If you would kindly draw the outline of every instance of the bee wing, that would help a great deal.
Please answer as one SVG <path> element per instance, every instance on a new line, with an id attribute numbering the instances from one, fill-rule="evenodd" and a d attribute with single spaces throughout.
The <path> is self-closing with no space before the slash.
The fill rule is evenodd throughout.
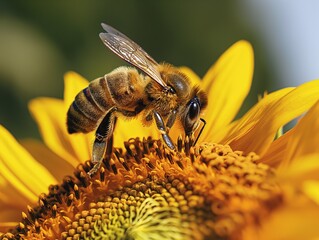
<path id="1" fill-rule="evenodd" d="M 111 33 L 115 35 L 117 35 L 125 39 L 126 39 L 131 42 L 131 44 L 135 46 L 135 47 L 140 49 L 140 50 L 153 64 L 157 65 L 158 63 L 146 52 L 137 44 L 128 37 L 111 26 L 108 25 L 104 23 L 101 24 L 103 28 L 107 33 Z"/>
<path id="2" fill-rule="evenodd" d="M 124 60 L 138 68 L 142 71 L 149 76 L 163 87 L 166 89 L 167 85 L 162 79 L 159 72 L 157 71 L 157 67 L 158 63 L 150 56 L 137 44 L 129 38 L 123 34 L 112 27 L 103 23 L 102 22 L 102 26 L 106 33 L 100 33 L 99 35 L 104 44 L 113 52 Z"/>

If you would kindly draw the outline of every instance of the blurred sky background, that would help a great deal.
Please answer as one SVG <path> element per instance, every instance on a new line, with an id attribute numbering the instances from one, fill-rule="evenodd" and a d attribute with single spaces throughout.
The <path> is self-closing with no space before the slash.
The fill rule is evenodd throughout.
<path id="1" fill-rule="evenodd" d="M 63 98 L 63 76 L 66 71 L 73 70 L 90 80 L 100 76 L 125 63 L 104 47 L 97 34 L 102 31 L 100 23 L 104 22 L 120 30 L 138 43 L 157 61 L 165 61 L 177 66 L 185 65 L 193 69 L 198 75 L 203 76 L 206 71 L 229 46 L 241 39 L 246 39 L 252 43 L 255 53 L 255 69 L 253 87 L 241 113 L 242 114 L 257 101 L 257 96 L 266 90 L 270 92 L 279 88 L 296 85 L 319 77 L 319 42 L 318 23 L 319 1 L 313 0 L 301 1 L 278 0 L 258 1 L 251 0 L 233 1 L 149 1 L 143 0 L 119 1 L 81 1 L 77 0 L 59 1 L 50 1 L 0 0 L 0 122 L 18 138 L 39 137 L 36 125 L 29 114 L 27 107 L 28 101 L 34 97 L 45 96 Z"/>

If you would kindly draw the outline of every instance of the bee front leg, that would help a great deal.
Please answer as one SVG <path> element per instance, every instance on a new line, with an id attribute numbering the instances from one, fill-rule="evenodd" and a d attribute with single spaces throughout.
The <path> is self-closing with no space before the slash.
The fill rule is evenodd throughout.
<path id="1" fill-rule="evenodd" d="M 168 134 L 168 130 L 165 125 L 162 117 L 157 111 L 153 111 L 153 116 L 155 120 L 156 124 L 156 125 L 158 129 L 162 135 L 163 140 L 166 145 L 172 150 L 175 150 L 175 146 L 172 141 Z"/>
<path id="2" fill-rule="evenodd" d="M 176 119 L 177 113 L 177 109 L 175 109 L 169 114 L 166 124 L 166 132 L 169 133 L 169 131 L 174 124 Z"/>
<path id="3" fill-rule="evenodd" d="M 110 110 L 103 119 L 100 124 L 96 131 L 95 135 L 95 139 L 93 144 L 92 157 L 92 163 L 95 164 L 93 168 L 89 171 L 88 175 L 90 176 L 94 174 L 100 167 L 102 163 L 104 155 L 105 155 L 105 151 L 108 147 L 108 153 L 109 153 L 107 157 L 110 157 L 112 153 L 113 143 L 112 145 L 112 140 L 114 128 L 116 120 L 116 118 L 113 114 L 114 110 Z"/>

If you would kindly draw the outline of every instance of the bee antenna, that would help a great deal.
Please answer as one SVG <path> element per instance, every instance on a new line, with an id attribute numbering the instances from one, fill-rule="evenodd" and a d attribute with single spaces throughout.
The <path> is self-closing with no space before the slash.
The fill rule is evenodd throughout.
<path id="1" fill-rule="evenodd" d="M 206 121 L 202 118 L 200 118 L 200 120 L 203 124 L 203 125 L 200 130 L 197 136 L 195 141 L 194 142 L 193 146 L 195 146 L 197 142 L 203 131 L 206 124 Z"/>

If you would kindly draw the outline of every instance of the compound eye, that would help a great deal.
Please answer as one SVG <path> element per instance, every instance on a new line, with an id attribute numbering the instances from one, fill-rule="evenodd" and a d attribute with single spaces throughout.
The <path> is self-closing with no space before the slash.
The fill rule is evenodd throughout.
<path id="1" fill-rule="evenodd" d="M 184 126 L 186 135 L 188 135 L 192 134 L 195 129 L 196 129 L 199 117 L 200 111 L 200 105 L 197 98 L 193 99 L 189 102 L 187 112 L 185 116 L 184 122 Z"/>
<path id="2" fill-rule="evenodd" d="M 197 119 L 199 115 L 200 111 L 200 108 L 198 102 L 194 102 L 196 101 L 192 102 L 191 101 L 189 108 L 188 116 L 189 120 L 191 120 L 192 121 Z"/>

